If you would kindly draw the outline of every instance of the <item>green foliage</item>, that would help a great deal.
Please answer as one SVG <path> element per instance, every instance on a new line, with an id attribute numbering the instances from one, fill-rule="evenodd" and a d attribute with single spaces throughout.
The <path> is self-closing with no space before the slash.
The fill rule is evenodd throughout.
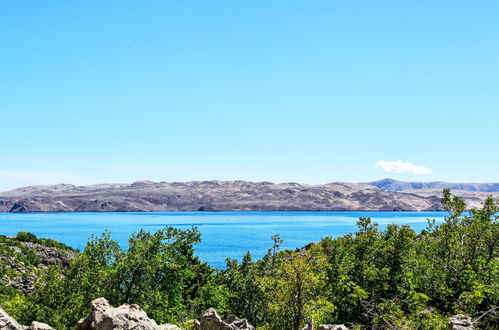
<path id="1" fill-rule="evenodd" d="M 408 226 L 389 225 L 382 231 L 368 218 L 359 218 L 357 232 L 340 238 L 325 238 L 319 244 L 294 252 L 289 251 L 277 252 L 282 241 L 279 236 L 272 236 L 273 245 L 267 256 L 258 262 L 244 265 L 248 269 L 254 269 L 256 279 L 252 280 L 242 275 L 240 266 L 234 260 L 228 263 L 226 275 L 233 280 L 241 277 L 252 283 L 257 282 L 263 296 L 254 296 L 264 303 L 260 313 L 266 316 L 253 317 L 254 323 L 267 329 L 298 329 L 311 319 L 318 323 L 346 323 L 354 327 L 365 327 L 379 329 L 445 329 L 450 314 L 463 313 L 476 317 L 499 306 L 499 237 L 498 203 L 489 197 L 480 209 L 472 210 L 469 215 L 463 215 L 465 203 L 445 190 L 442 201 L 444 207 L 450 214 L 441 225 L 436 225 L 434 221 L 429 221 L 427 229 L 418 235 Z M 482 328 L 491 328 L 498 322 L 497 314 L 489 313 L 479 321 Z M 240 290 L 228 303 L 238 302 L 244 290 Z M 308 290 L 307 303 L 300 302 L 304 287 Z M 248 317 L 242 310 L 241 315 Z M 310 313 L 304 312 L 309 307 Z"/>
<path id="2" fill-rule="evenodd" d="M 27 316 L 27 306 L 31 305 L 30 297 L 22 294 L 22 292 L 9 285 L 10 282 L 20 277 L 32 276 L 38 273 L 40 260 L 35 251 L 35 249 L 26 244 L 25 242 L 42 244 L 49 241 L 52 248 L 61 249 L 66 246 L 52 240 L 43 240 L 37 239 L 35 235 L 25 232 L 20 232 L 15 238 L 11 238 L 4 236 L 0 236 L 0 279 L 2 280 L 0 286 L 0 305 L 11 315 L 19 319 L 25 319 Z"/>
<path id="3" fill-rule="evenodd" d="M 251 255 L 248 251 L 243 258 L 240 265 L 237 260 L 227 259 L 227 264 L 226 271 L 219 276 L 221 282 L 228 288 L 229 294 L 228 304 L 230 311 L 236 315 L 248 319 L 251 324 L 260 324 L 264 318 L 265 306 L 266 302 L 264 298 L 263 293 L 256 280 L 262 275 L 262 270 L 259 264 L 254 263 Z"/>
<path id="4" fill-rule="evenodd" d="M 39 259 L 36 255 L 34 249 L 24 246 L 20 241 L 3 236 L 0 236 L 0 255 L 3 259 L 7 259 L 16 264 L 22 264 L 29 269 L 33 267 L 38 265 Z M 14 275 L 11 268 L 7 267 L 5 263 L 0 263 L 0 275 Z"/>
<path id="5" fill-rule="evenodd" d="M 57 328 L 64 329 L 70 328 L 82 317 L 88 313 L 88 303 L 98 297 L 105 297 L 113 305 L 128 303 L 138 304 L 153 318 L 160 323 L 178 321 L 186 317 L 191 310 L 197 303 L 194 298 L 208 295 L 200 289 L 205 287 L 212 271 L 206 264 L 202 264 L 194 255 L 193 244 L 199 242 L 200 236 L 196 229 L 182 231 L 169 226 L 154 233 L 141 231 L 130 237 L 127 248 L 123 249 L 112 239 L 109 232 L 105 232 L 99 237 L 91 237 L 83 253 L 74 260 L 64 272 L 58 266 L 50 267 L 41 272 L 37 285 L 37 291 L 30 296 L 30 302 L 22 319 L 27 322 L 36 319 L 53 325 Z"/>
<path id="6" fill-rule="evenodd" d="M 16 239 L 17 241 L 24 242 L 37 243 L 43 245 L 47 247 L 55 248 L 59 249 L 72 251 L 76 252 L 77 250 L 70 247 L 64 244 L 52 239 L 42 238 L 37 238 L 37 236 L 32 233 L 28 232 L 21 231 L 17 233 Z"/>
<path id="7" fill-rule="evenodd" d="M 37 243 L 38 241 L 37 236 L 29 232 L 19 231 L 16 237 L 17 240 L 25 242 Z"/>
<path id="8" fill-rule="evenodd" d="M 9 286 L 0 286 L 0 305 L 26 325 L 36 319 L 50 324 L 59 329 L 71 329 L 78 319 L 87 314 L 89 301 L 104 296 L 112 304 L 137 303 L 158 323 L 173 322 L 192 329 L 194 324 L 188 320 L 200 317 L 207 307 L 214 307 L 222 315 L 234 314 L 246 318 L 260 329 L 300 329 L 307 323 L 344 323 L 355 329 L 445 329 L 449 315 L 462 312 L 478 320 L 479 328 L 492 329 L 498 324 L 499 288 L 499 204 L 489 197 L 481 208 L 464 213 L 465 203 L 445 189 L 441 203 L 450 214 L 441 225 L 429 220 L 427 228 L 419 235 L 407 226 L 388 225 L 383 231 L 368 218 L 359 218 L 357 232 L 337 238 L 326 237 L 322 241 L 295 251 L 279 251 L 283 241 L 279 235 L 272 236 L 271 247 L 264 258 L 255 262 L 248 251 L 240 262 L 228 258 L 226 270 L 216 270 L 194 257 L 194 245 L 199 242 L 200 236 L 196 229 L 183 230 L 167 227 L 154 233 L 141 231 L 131 236 L 127 248 L 120 248 L 107 232 L 90 239 L 84 251 L 63 271 L 58 265 L 36 271 L 37 261 L 32 249 L 27 249 L 21 242 L 47 243 L 57 248 L 64 247 L 55 241 L 38 239 L 32 234 L 20 232 L 15 240 L 0 236 L 0 256 L 19 260 L 39 274 L 36 293 L 26 296 Z M 7 278 L 19 275 L 1 263 L 0 275 Z"/>
<path id="9" fill-rule="evenodd" d="M 307 249 L 303 249 L 295 252 L 285 251 L 273 255 L 270 265 L 257 280 L 258 284 L 266 299 L 268 312 L 266 321 L 271 329 L 300 329 L 306 320 L 313 319 L 319 322 L 324 321 L 327 315 L 334 310 L 334 305 L 325 298 L 322 290 L 327 279 L 326 274 L 326 258 L 320 245 L 312 245 Z"/>

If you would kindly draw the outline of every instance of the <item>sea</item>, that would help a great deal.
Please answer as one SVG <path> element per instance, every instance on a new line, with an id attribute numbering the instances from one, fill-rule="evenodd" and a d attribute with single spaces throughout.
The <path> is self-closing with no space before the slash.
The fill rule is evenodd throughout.
<path id="1" fill-rule="evenodd" d="M 250 251 L 255 259 L 263 257 L 272 244 L 271 235 L 279 234 L 284 241 L 282 249 L 295 249 L 320 240 L 325 237 L 338 237 L 357 231 L 356 221 L 361 217 L 369 217 L 383 229 L 389 224 L 408 225 L 419 233 L 428 226 L 428 219 L 433 219 L 438 223 L 443 221 L 447 213 L 443 212 L 273 212 L 131 212 L 121 213 L 117 212 L 53 213 L 0 213 L 0 235 L 14 236 L 20 231 L 29 231 L 41 238 L 52 238 L 72 247 L 82 250 L 92 234 L 100 235 L 104 230 L 109 230 L 113 239 L 119 242 L 124 249 L 127 244 L 127 238 L 133 233 L 142 230 L 155 231 L 166 226 L 172 226 L 182 229 L 196 227 L 201 234 L 201 242 L 195 246 L 197 257 L 214 267 L 224 269 L 228 258 L 240 260 L 246 251 Z"/>

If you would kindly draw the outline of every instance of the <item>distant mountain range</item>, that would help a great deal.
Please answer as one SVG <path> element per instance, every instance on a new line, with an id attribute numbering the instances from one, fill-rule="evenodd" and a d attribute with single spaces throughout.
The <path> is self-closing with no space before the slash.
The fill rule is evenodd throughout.
<path id="1" fill-rule="evenodd" d="M 320 185 L 310 185 L 294 183 L 284 183 L 233 181 L 155 182 L 141 181 L 128 184 L 101 184 L 86 186 L 77 186 L 69 184 L 24 187 L 0 193 L 0 212 L 106 212 L 115 211 L 119 212 L 142 211 L 431 211 L 442 210 L 440 199 L 442 188 L 450 188 L 466 201 L 468 208 L 477 207 L 490 194 L 499 199 L 499 184 L 459 184 L 439 182 L 420 183 L 414 182 L 403 182 L 389 179 L 366 183 L 335 183 Z"/>
<path id="2" fill-rule="evenodd" d="M 366 184 L 374 186 L 387 191 L 403 191 L 408 190 L 431 189 L 437 189 L 441 190 L 447 188 L 453 190 L 471 191 L 480 192 L 499 192 L 499 183 L 453 183 L 440 181 L 426 182 L 410 182 L 400 181 L 388 178 L 380 180 L 366 183 Z"/>

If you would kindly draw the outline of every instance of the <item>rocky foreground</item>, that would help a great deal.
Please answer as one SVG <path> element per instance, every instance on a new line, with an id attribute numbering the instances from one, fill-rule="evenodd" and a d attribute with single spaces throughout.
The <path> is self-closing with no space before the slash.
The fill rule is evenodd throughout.
<path id="1" fill-rule="evenodd" d="M 158 325 L 154 320 L 150 319 L 140 306 L 133 304 L 131 305 L 125 304 L 116 308 L 111 306 L 105 298 L 98 298 L 91 302 L 90 311 L 89 315 L 79 321 L 74 328 L 77 330 L 179 330 L 184 329 L 207 330 L 254 330 L 255 328 L 244 319 L 240 319 L 234 315 L 229 316 L 223 321 L 214 308 L 209 308 L 201 318 L 200 320 L 191 320 L 181 327 L 173 324 L 164 324 Z M 21 325 L 0 308 L 0 329 L 7 330 L 54 330 L 47 324 L 34 321 L 28 326 Z M 451 330 L 470 330 L 474 329 L 472 322 L 470 317 L 462 315 L 454 315 L 449 319 L 448 328 Z M 345 325 L 318 325 L 317 330 L 349 330 Z M 312 321 L 301 330 L 314 330 Z"/>
<path id="2" fill-rule="evenodd" d="M 431 211 L 442 210 L 440 199 L 441 189 L 414 189 L 406 191 L 393 191 L 385 190 L 369 184 L 334 183 L 321 185 L 310 185 L 294 183 L 275 184 L 270 182 L 225 181 L 163 182 L 141 181 L 130 184 L 103 184 L 87 186 L 78 186 L 66 184 L 43 186 L 31 186 L 0 193 L 0 212 L 113 212 L 148 211 Z M 495 192 L 490 193 L 473 191 L 453 191 L 465 200 L 469 208 L 478 207 L 488 194 L 492 194 L 499 199 L 499 193 Z"/>

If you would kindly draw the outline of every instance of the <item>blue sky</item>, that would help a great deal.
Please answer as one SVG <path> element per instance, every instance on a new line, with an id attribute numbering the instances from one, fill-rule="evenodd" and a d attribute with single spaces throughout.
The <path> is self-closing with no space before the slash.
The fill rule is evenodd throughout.
<path id="1" fill-rule="evenodd" d="M 335 181 L 365 181 L 388 177 L 405 180 L 441 180 L 476 182 L 499 181 L 498 125 L 499 121 L 499 2 L 493 1 L 146 1 L 0 1 L 0 99 L 1 123 L 0 190 L 31 184 L 69 182 L 79 184 L 143 180 L 174 181 L 217 179 L 265 180 L 283 182 L 325 183 Z"/>

